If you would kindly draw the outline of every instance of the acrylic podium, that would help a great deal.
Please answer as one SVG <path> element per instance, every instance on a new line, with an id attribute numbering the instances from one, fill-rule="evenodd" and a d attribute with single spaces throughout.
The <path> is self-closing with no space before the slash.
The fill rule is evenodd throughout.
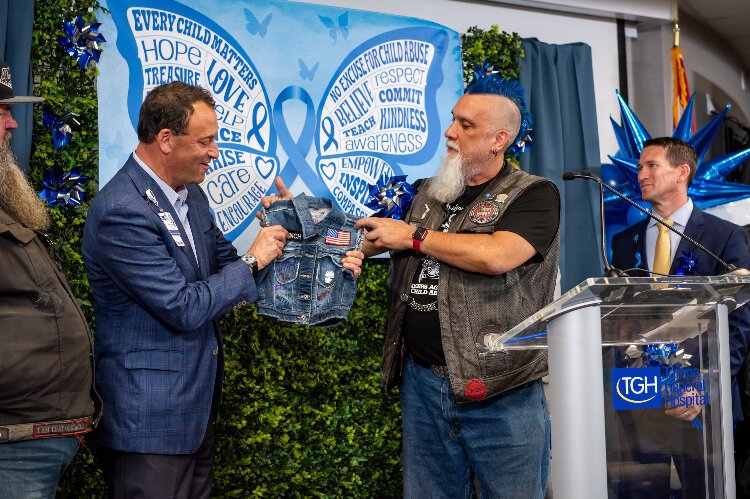
<path id="1" fill-rule="evenodd" d="M 550 408 L 552 427 L 552 469 L 551 486 L 555 499 L 602 498 L 632 494 L 652 498 L 649 486 L 691 490 L 690 497 L 735 498 L 730 371 L 728 313 L 750 300 L 750 276 L 693 277 L 660 278 L 590 278 L 504 334 L 487 334 L 483 339 L 483 356 L 516 349 L 549 349 Z M 683 420 L 682 409 L 698 405 L 701 413 L 692 421 Z"/>

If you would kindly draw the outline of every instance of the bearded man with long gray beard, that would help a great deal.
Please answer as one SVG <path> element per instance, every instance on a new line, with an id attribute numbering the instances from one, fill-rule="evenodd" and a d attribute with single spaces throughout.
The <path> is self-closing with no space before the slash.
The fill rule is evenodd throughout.
<path id="1" fill-rule="evenodd" d="M 50 253 L 50 249 L 43 235 L 50 222 L 46 207 L 22 172 L 10 148 L 10 132 L 18 126 L 11 113 L 11 104 L 41 101 L 37 97 L 17 97 L 13 95 L 9 66 L 0 60 L 0 349 L 0 488 L 2 497 L 54 497 L 59 479 L 79 447 L 78 437 L 92 428 L 95 410 L 91 395 L 93 382 L 90 335 L 86 320 L 66 280 Z"/>
<path id="2" fill-rule="evenodd" d="M 446 131 L 447 153 L 436 177 L 414 183 L 418 191 L 403 221 L 384 218 L 362 218 L 356 225 L 367 229 L 363 251 L 369 256 L 389 250 L 392 258 L 388 279 L 389 313 L 381 380 L 386 391 L 399 384 L 403 427 L 404 498 L 471 497 L 474 482 L 479 482 L 481 497 L 542 498 L 546 489 L 549 454 L 549 423 L 541 379 L 548 371 L 545 351 L 511 352 L 488 352 L 484 347 L 484 335 L 504 332 L 553 300 L 559 257 L 559 193 L 551 181 L 522 172 L 503 160 L 507 148 L 521 144 L 531 123 L 520 84 L 493 74 L 472 83 L 453 109 L 453 121 Z"/>

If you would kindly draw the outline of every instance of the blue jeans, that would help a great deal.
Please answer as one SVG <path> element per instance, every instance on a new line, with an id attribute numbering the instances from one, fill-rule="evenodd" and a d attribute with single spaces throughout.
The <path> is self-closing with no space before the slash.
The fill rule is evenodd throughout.
<path id="1" fill-rule="evenodd" d="M 8 498 L 19 499 L 46 499 L 55 497 L 58 481 L 78 449 L 79 441 L 74 437 L 60 437 L 5 443 L 0 444 L 0 499 Z"/>
<path id="2" fill-rule="evenodd" d="M 549 419 L 541 381 L 537 381 L 504 393 L 499 398 L 465 407 L 456 406 L 448 378 L 434 374 L 430 369 L 417 364 L 406 355 L 400 393 L 403 428 L 403 461 L 404 473 L 403 492 L 405 498 L 471 498 L 474 479 L 479 481 L 481 498 L 526 499 L 541 499 L 545 495 L 549 462 Z"/>

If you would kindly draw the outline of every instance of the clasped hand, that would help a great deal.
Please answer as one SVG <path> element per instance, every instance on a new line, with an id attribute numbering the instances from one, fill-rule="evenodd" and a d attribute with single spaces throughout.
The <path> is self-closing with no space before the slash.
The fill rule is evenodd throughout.
<path id="1" fill-rule="evenodd" d="M 702 410 L 702 406 L 696 403 L 697 404 L 682 405 L 676 406 L 665 410 L 665 414 L 669 416 L 687 421 L 691 421 L 701 414 Z M 700 393 L 692 387 L 685 390 L 682 394 L 683 397 L 690 397 L 697 399 Z"/>

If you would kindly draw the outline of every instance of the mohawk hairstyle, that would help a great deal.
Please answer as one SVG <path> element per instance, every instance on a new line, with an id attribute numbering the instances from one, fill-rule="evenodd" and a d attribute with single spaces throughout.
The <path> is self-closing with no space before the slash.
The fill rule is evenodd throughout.
<path id="1" fill-rule="evenodd" d="M 525 139 L 529 134 L 533 126 L 533 118 L 531 114 L 527 109 L 525 99 L 525 93 L 523 88 L 517 79 L 508 79 L 504 78 L 497 73 L 491 73 L 477 78 L 465 89 L 465 94 L 486 94 L 503 96 L 509 99 L 515 103 L 519 110 L 521 118 L 520 129 L 510 148 L 517 154 L 524 151 L 529 144 L 524 144 Z"/>

